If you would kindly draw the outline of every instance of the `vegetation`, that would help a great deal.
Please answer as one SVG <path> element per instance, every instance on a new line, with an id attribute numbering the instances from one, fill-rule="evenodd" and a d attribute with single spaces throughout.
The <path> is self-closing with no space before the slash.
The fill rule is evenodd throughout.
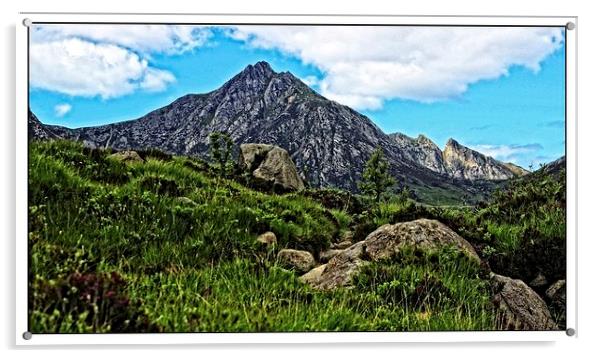
<path id="1" fill-rule="evenodd" d="M 108 157 L 110 150 L 89 149 L 70 141 L 34 141 L 30 143 L 29 182 L 30 326 L 32 332 L 240 332 L 278 331 L 467 330 L 497 329 L 495 309 L 491 306 L 487 270 L 450 248 L 433 252 L 405 251 L 385 262 L 366 265 L 355 279 L 355 288 L 319 292 L 300 282 L 294 273 L 277 266 L 275 254 L 281 248 L 305 249 L 316 255 L 350 231 L 357 242 L 381 225 L 425 217 L 440 220 L 473 244 L 484 261 L 496 272 L 528 281 L 541 271 L 551 280 L 564 277 L 565 187 L 562 177 L 541 172 L 528 180 L 515 181 L 491 200 L 476 207 L 430 207 L 414 202 L 407 194 L 386 196 L 370 190 L 368 198 L 333 189 L 313 189 L 282 195 L 250 189 L 234 173 L 227 174 L 228 155 L 215 156 L 212 163 L 150 151 L 140 152 L 145 162 L 127 164 Z M 276 246 L 266 247 L 256 241 L 257 235 L 272 230 L 278 238 Z M 382 161 L 374 159 L 370 178 L 383 178 Z M 219 150 L 229 149 L 221 137 Z"/>
<path id="2" fill-rule="evenodd" d="M 219 167 L 220 173 L 222 177 L 224 177 L 233 170 L 232 151 L 233 146 L 233 142 L 229 135 L 225 133 L 217 132 L 212 132 L 209 136 L 210 142 L 211 156 L 213 163 Z"/>
<path id="3" fill-rule="evenodd" d="M 379 147 L 374 151 L 369 159 L 366 163 L 366 165 L 362 174 L 362 180 L 357 187 L 366 195 L 374 197 L 377 202 L 381 199 L 382 194 L 384 193 L 396 184 L 396 180 L 389 174 L 389 164 L 384 156 L 383 150 Z"/>

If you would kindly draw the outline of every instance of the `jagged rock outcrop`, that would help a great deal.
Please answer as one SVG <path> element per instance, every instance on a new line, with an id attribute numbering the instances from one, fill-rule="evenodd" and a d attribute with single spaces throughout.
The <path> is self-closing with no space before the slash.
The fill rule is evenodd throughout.
<path id="1" fill-rule="evenodd" d="M 526 284 L 522 281 L 491 273 L 491 282 L 494 293 L 493 302 L 497 309 L 499 322 L 504 330 L 557 330 L 558 327 L 552 318 L 548 308 L 542 298 Z"/>
<path id="2" fill-rule="evenodd" d="M 461 145 L 452 138 L 447 143 L 443 152 L 443 158 L 445 162 L 445 166 L 449 175 L 455 178 L 461 178 L 471 180 L 506 180 L 516 177 L 517 168 L 510 169 L 506 164 Z"/>
<path id="3" fill-rule="evenodd" d="M 429 139 L 423 136 L 413 142 L 398 136 L 390 136 L 382 132 L 370 119 L 348 107 L 327 99 L 318 94 L 289 72 L 276 73 L 267 62 L 259 62 L 254 65 L 250 65 L 219 88 L 209 93 L 185 95 L 166 106 L 135 120 L 94 127 L 72 129 L 54 126 L 44 126 L 57 136 L 80 141 L 91 147 L 108 147 L 120 150 L 155 148 L 171 154 L 198 156 L 206 156 L 209 151 L 209 134 L 213 132 L 227 133 L 237 146 L 244 143 L 261 143 L 277 145 L 287 151 L 298 169 L 302 178 L 313 187 L 335 187 L 355 191 L 366 162 L 376 148 L 381 147 L 390 165 L 390 173 L 402 184 L 419 194 L 429 190 L 446 190 L 459 200 L 476 202 L 494 189 L 494 184 L 467 182 L 466 179 L 501 179 L 512 177 L 508 172 L 468 167 L 460 160 L 454 161 L 453 181 L 448 174 L 449 168 L 443 169 L 440 160 L 443 155 Z M 493 160 L 484 162 L 493 166 Z"/>
<path id="4" fill-rule="evenodd" d="M 304 184 L 296 169 L 295 164 L 291 159 L 287 151 L 275 145 L 259 144 L 252 143 L 240 145 L 239 165 L 256 179 L 261 181 L 266 185 L 270 187 L 275 187 L 277 191 L 290 191 L 301 190 L 305 188 Z"/>
<path id="5" fill-rule="evenodd" d="M 351 285 L 354 275 L 358 273 L 362 266 L 369 262 L 382 260 L 390 258 L 404 248 L 416 248 L 424 250 L 436 250 L 451 246 L 457 248 L 475 261 L 480 262 L 480 259 L 473 247 L 465 240 L 446 226 L 435 220 L 419 219 L 414 221 L 382 226 L 367 236 L 365 240 L 358 242 L 334 255 L 325 265 L 321 272 L 313 272 L 310 276 L 301 278 L 316 288 L 327 290 Z"/>
<path id="6" fill-rule="evenodd" d="M 469 180 L 506 180 L 511 178 L 523 176 L 529 173 L 528 171 L 515 164 L 501 162 L 461 145 L 452 138 L 448 141 L 443 151 L 431 140 L 424 135 L 420 135 L 415 139 L 400 133 L 395 133 L 390 136 L 399 146 L 404 157 L 437 173 L 458 179 Z"/>
<path id="7" fill-rule="evenodd" d="M 398 144 L 403 155 L 410 160 L 423 166 L 435 172 L 442 174 L 447 174 L 447 171 L 443 157 L 443 154 L 439 147 L 431 140 L 424 135 L 420 135 L 415 139 L 400 133 L 394 133 L 389 136 Z"/>

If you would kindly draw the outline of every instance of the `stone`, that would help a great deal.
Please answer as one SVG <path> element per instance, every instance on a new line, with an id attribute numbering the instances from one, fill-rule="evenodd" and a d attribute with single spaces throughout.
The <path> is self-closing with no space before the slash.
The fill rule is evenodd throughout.
<path id="1" fill-rule="evenodd" d="M 136 151 L 130 150 L 124 150 L 126 151 L 122 151 L 109 155 L 108 158 L 109 158 L 117 160 L 128 163 L 140 162 L 144 161 Z"/>
<path id="2" fill-rule="evenodd" d="M 382 226 L 373 232 L 365 239 L 337 252 L 329 259 L 320 275 L 309 281 L 310 285 L 318 289 L 329 290 L 341 287 L 348 287 L 352 285 L 354 277 L 366 263 L 389 258 L 403 247 L 407 246 L 435 250 L 448 246 L 456 247 L 477 263 L 481 262 L 475 250 L 469 243 L 446 226 L 435 220 L 418 219 L 414 221 Z M 336 250 L 330 250 L 329 256 Z"/>
<path id="3" fill-rule="evenodd" d="M 311 270 L 300 277 L 300 281 L 310 285 L 314 285 L 318 283 L 322 274 L 326 267 L 325 263 L 312 269 Z"/>
<path id="4" fill-rule="evenodd" d="M 330 249 L 320 253 L 319 257 L 319 261 L 322 262 L 326 262 L 328 261 L 336 255 L 342 252 L 344 250 L 340 249 Z"/>
<path id="5" fill-rule="evenodd" d="M 539 273 L 529 284 L 530 287 L 535 288 L 540 288 L 544 287 L 548 285 L 548 282 L 545 276 L 541 273 Z"/>
<path id="6" fill-rule="evenodd" d="M 566 307 L 566 280 L 558 280 L 548 288 L 545 292 L 546 296 L 554 306 L 559 307 Z"/>
<path id="7" fill-rule="evenodd" d="M 366 263 L 368 263 L 361 258 L 364 252 L 364 242 L 359 242 L 344 250 L 329 260 L 322 271 L 321 275 L 310 283 L 315 288 L 325 290 L 329 290 L 352 285 L 353 278 Z"/>
<path id="8" fill-rule="evenodd" d="M 300 250 L 288 249 L 284 249 L 279 251 L 277 255 L 277 262 L 282 266 L 288 269 L 291 269 L 297 272 L 305 273 L 311 270 L 315 265 L 315 260 L 313 256 L 310 252 Z"/>
<path id="9" fill-rule="evenodd" d="M 469 257 L 480 263 L 480 258 L 471 244 L 442 223 L 435 220 L 425 219 L 420 219 L 409 222 L 398 223 L 393 225 L 387 224 L 382 226 L 367 236 L 365 240 L 365 247 L 366 255 L 373 261 L 390 258 L 394 254 L 404 247 L 413 247 L 428 250 L 436 250 L 448 246 L 452 246 L 458 248 Z"/>
<path id="10" fill-rule="evenodd" d="M 256 241 L 262 244 L 269 245 L 276 245 L 277 243 L 277 239 L 276 235 L 272 232 L 269 231 L 262 234 L 257 237 Z"/>
<path id="11" fill-rule="evenodd" d="M 335 249 L 340 250 L 345 249 L 349 247 L 353 244 L 353 242 L 349 240 L 345 240 L 343 241 L 342 241 L 332 244 L 332 248 Z"/>
<path id="12" fill-rule="evenodd" d="M 498 311 L 498 320 L 502 330 L 557 330 L 558 327 L 552 318 L 549 310 L 543 299 L 537 295 L 537 293 L 521 280 L 511 278 L 491 273 L 490 277 L 494 294 L 493 298 L 493 302 Z"/>
<path id="13" fill-rule="evenodd" d="M 297 171 L 295 164 L 290 157 L 287 151 L 277 146 L 265 144 L 247 143 L 240 146 L 239 164 L 245 171 L 250 172 L 254 178 L 283 191 L 297 191 L 305 188 L 304 184 Z"/>

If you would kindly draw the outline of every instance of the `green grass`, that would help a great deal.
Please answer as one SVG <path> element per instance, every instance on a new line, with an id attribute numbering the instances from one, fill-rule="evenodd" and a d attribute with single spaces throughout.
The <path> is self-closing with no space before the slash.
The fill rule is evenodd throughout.
<path id="1" fill-rule="evenodd" d="M 509 272 L 523 274 L 541 268 L 556 270 L 562 254 L 546 260 L 535 257 L 538 250 L 555 250 L 563 233 L 563 210 L 551 210 L 558 200 L 547 196 L 558 189 L 541 190 L 537 184 L 518 183 L 514 194 L 499 193 L 492 204 L 473 209 L 429 207 L 393 197 L 381 203 L 367 203 L 364 199 L 336 190 L 314 190 L 283 195 L 257 191 L 244 186 L 242 180 L 219 178 L 213 168 L 201 160 L 167 155 L 151 151 L 142 152 L 145 162 L 127 164 L 108 158 L 110 151 L 85 149 L 81 144 L 68 141 L 30 142 L 29 190 L 30 322 L 31 332 L 254 332 L 263 331 L 485 330 L 497 328 L 488 286 L 478 266 L 452 250 L 437 252 L 406 252 L 386 262 L 366 266 L 356 279 L 356 288 L 321 292 L 299 282 L 295 274 L 277 266 L 274 254 L 281 248 L 304 249 L 316 254 L 350 230 L 357 242 L 380 225 L 426 217 L 439 219 L 476 245 L 482 257 Z M 266 248 L 255 242 L 256 237 L 269 229 L 279 237 L 276 247 Z M 539 201 L 525 208 L 519 202 L 537 197 Z"/>

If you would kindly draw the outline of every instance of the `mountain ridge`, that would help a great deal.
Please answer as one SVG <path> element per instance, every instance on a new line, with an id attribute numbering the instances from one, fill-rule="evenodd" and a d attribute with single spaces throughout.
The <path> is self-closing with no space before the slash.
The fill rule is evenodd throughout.
<path id="1" fill-rule="evenodd" d="M 205 94 L 188 94 L 137 119 L 100 126 L 70 129 L 56 126 L 43 126 L 51 133 L 59 137 L 82 141 L 91 147 L 109 147 L 118 150 L 155 148 L 174 154 L 198 156 L 205 156 L 209 150 L 208 135 L 214 131 L 228 133 L 237 145 L 244 143 L 257 143 L 274 144 L 286 149 L 307 182 L 316 187 L 337 187 L 355 191 L 365 163 L 375 148 L 382 148 L 390 164 L 392 173 L 401 185 L 418 189 L 450 189 L 459 197 L 476 197 L 490 189 L 491 183 L 480 183 L 504 180 L 516 176 L 509 168 L 494 159 L 460 145 L 449 150 L 447 156 L 453 159 L 453 167 L 446 163 L 446 148 L 442 151 L 425 135 L 414 139 L 402 134 L 386 134 L 367 117 L 349 107 L 327 99 L 309 87 L 289 72 L 275 72 L 267 62 L 261 61 L 253 65 L 249 65 L 218 88 Z"/>

